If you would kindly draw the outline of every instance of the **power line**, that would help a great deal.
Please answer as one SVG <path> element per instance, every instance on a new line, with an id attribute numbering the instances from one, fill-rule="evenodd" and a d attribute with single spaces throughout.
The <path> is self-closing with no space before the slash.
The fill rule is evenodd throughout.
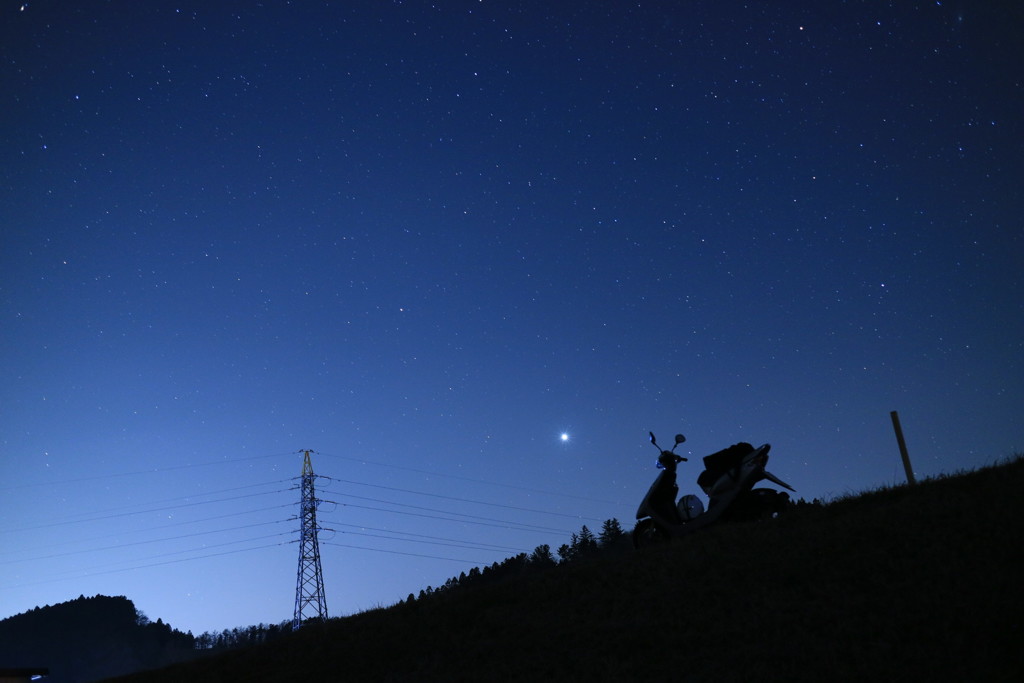
<path id="1" fill-rule="evenodd" d="M 342 531 L 337 531 L 328 527 L 324 527 L 324 531 L 335 531 L 335 533 L 356 536 L 361 536 L 371 538 L 379 538 L 385 540 L 412 543 L 426 544 L 477 550 L 497 550 L 516 554 L 523 551 L 520 549 L 510 548 L 488 544 L 479 544 L 471 542 L 463 542 L 452 539 L 452 542 L 444 542 L 440 540 L 419 540 L 415 538 L 402 538 L 381 534 L 375 534 L 362 532 Z M 433 538 L 424 535 L 423 538 Z"/>
<path id="2" fill-rule="evenodd" d="M 446 543 L 434 541 L 419 540 L 411 539 L 398 539 L 384 535 L 355 532 L 338 532 L 346 535 L 359 536 L 371 538 L 377 538 L 385 540 L 399 541 L 407 543 L 415 543 L 451 547 L 474 550 L 493 550 L 494 548 L 487 548 L 475 545 L 469 544 Z M 507 549 L 507 551 L 516 554 L 523 551 L 516 549 Z"/>
<path id="3" fill-rule="evenodd" d="M 284 492 L 289 489 L 281 489 L 276 491 L 256 493 L 208 501 L 202 501 L 181 505 L 152 508 L 130 512 L 125 512 L 102 516 L 92 517 L 84 519 L 63 521 L 29 527 L 14 529 L 0 530 L 0 533 L 10 533 L 35 530 L 60 526 L 98 521 L 141 514 L 174 510 L 210 504 L 225 502 L 258 496 Z"/>
<path id="4" fill-rule="evenodd" d="M 150 525 L 140 529 L 126 529 L 113 533 L 85 538 L 75 538 L 63 543 L 48 543 L 47 548 L 58 547 L 63 545 L 87 543 L 128 534 L 134 534 L 162 529 L 199 524 L 211 521 L 268 511 L 288 507 L 294 507 L 294 502 L 280 505 L 248 510 L 191 520 L 187 520 L 159 525 Z M 33 548 L 21 549 L 21 552 L 31 552 Z M 279 520 L 283 522 L 292 520 Z M 89 550 L 83 550 L 82 552 L 89 552 Z"/>
<path id="5" fill-rule="evenodd" d="M 419 506 L 387 500 L 349 494 L 340 494 L 337 492 L 328 492 L 337 495 L 343 495 L 347 498 L 382 503 L 419 510 L 448 514 L 466 517 L 472 519 L 478 519 L 493 522 L 501 522 L 509 524 L 515 524 L 526 527 L 532 527 L 540 529 L 555 530 L 549 527 L 544 527 L 498 519 L 445 510 L 439 510 L 434 508 Z M 345 502 L 340 505 L 347 505 Z"/>
<path id="6" fill-rule="evenodd" d="M 200 548 L 190 548 L 153 555 L 149 558 L 156 558 L 184 554 L 212 548 L 222 547 L 282 536 L 288 536 L 293 535 L 294 531 L 287 531 L 233 541 L 229 541 L 217 544 L 205 545 Z M 292 543 L 295 541 L 289 541 L 286 543 Z"/>
<path id="7" fill-rule="evenodd" d="M 586 519 L 599 522 L 604 520 L 565 513 L 549 511 L 497 503 L 469 499 L 401 488 L 361 482 L 330 477 L 325 477 L 332 481 L 407 493 L 455 501 L 475 504 L 533 513 L 564 517 L 574 519 Z M 348 495 L 338 492 L 329 492 L 335 495 Z"/>
<path id="8" fill-rule="evenodd" d="M 74 523 L 78 521 L 90 521 L 88 520 L 74 520 L 75 517 L 105 513 L 113 513 L 123 510 L 128 510 L 142 506 L 182 500 L 190 501 L 192 499 L 247 489 L 284 483 L 290 481 L 289 478 L 211 491 L 206 491 L 187 495 L 155 500 L 148 500 L 144 503 L 139 503 L 74 514 L 69 517 L 57 517 L 42 521 L 48 524 L 52 522 L 57 523 Z M 0 533 L 26 530 L 24 529 L 14 529 L 12 530 L 0 530 Z M 275 493 L 282 490 L 263 493 Z M 196 501 L 197 505 L 204 501 Z M 104 519 L 102 516 L 94 519 Z"/>
<path id="9" fill-rule="evenodd" d="M 0 561 L 0 564 L 12 564 L 24 562 L 36 561 L 96 552 L 101 552 L 135 546 L 190 538 L 198 536 L 215 534 L 262 526 L 287 522 L 292 520 L 276 520 L 268 522 L 262 522 L 234 527 L 197 532 L 162 538 L 137 541 L 109 546 L 89 548 L 84 550 L 71 551 L 21 559 Z"/>
<path id="10" fill-rule="evenodd" d="M 373 527 L 368 527 L 361 525 L 349 524 L 327 521 L 324 523 L 334 526 L 341 526 L 401 535 L 419 538 L 433 539 L 439 541 L 449 541 L 457 543 L 473 543 L 483 549 L 502 550 L 512 552 L 519 552 L 515 549 L 491 544 L 473 542 L 447 538 L 397 530 L 384 529 Z M 394 540 L 403 540 L 396 537 Z"/>
<path id="11" fill-rule="evenodd" d="M 559 497 L 600 503 L 622 507 L 623 503 L 559 492 L 555 492 L 532 488 L 500 482 L 496 482 L 420 469 L 397 465 L 390 463 L 381 462 L 330 454 L 318 453 L 324 456 L 361 463 L 407 471 L 434 476 L 447 478 L 494 486 Z"/>
<path id="12" fill-rule="evenodd" d="M 561 535 L 569 532 L 563 530 L 533 525 L 529 525 L 501 520 L 491 520 L 498 523 L 491 523 L 469 519 L 459 519 L 391 509 L 343 503 L 339 505 L 353 508 L 371 510 L 446 521 L 507 529 L 521 531 L 526 531 Z M 446 513 L 450 514 L 461 514 L 459 513 Z M 446 511 L 437 511 L 443 513 Z"/>
<path id="13" fill-rule="evenodd" d="M 87 576 L 99 576 L 113 573 L 117 573 L 198 560 L 276 547 L 292 542 L 279 542 L 248 548 L 209 554 L 196 557 L 179 559 L 121 568 L 101 571 L 84 570 L 85 574 L 80 574 L 18 584 L 2 587 L 3 590 L 70 580 Z M 279 533 L 238 542 L 245 542 L 284 535 L 289 535 L 293 532 Z M 154 556 L 155 557 L 167 556 L 166 554 Z M 63 572 L 67 575 L 72 572 Z"/>
<path id="14" fill-rule="evenodd" d="M 431 559 L 443 560 L 475 565 L 488 564 L 484 561 L 468 560 L 464 559 L 423 554 L 374 548 L 331 542 L 325 542 L 325 545 L 368 551 Z"/>
<path id="15" fill-rule="evenodd" d="M 290 455 L 294 453 L 277 453 L 273 454 L 221 460 L 203 463 L 190 464 L 136 471 L 116 473 L 71 479 L 24 484 L 13 486 L 0 487 L 0 491 L 9 491 L 43 486 L 58 485 L 73 483 L 79 483 L 119 477 L 134 476 L 146 474 L 161 473 L 193 468 L 236 463 Z"/>

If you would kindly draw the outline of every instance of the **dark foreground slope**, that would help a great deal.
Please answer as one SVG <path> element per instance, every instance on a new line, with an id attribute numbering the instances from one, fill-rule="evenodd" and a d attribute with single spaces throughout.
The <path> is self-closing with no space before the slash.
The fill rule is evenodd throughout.
<path id="1" fill-rule="evenodd" d="M 770 522 L 720 528 L 650 551 L 612 556 L 492 586 L 471 589 L 330 622 L 263 646 L 124 679 L 132 681 L 409 680 L 656 680 L 715 681 L 927 680 L 1024 681 L 1021 544 L 1024 534 L 1024 459 L 1007 465 L 802 510 Z"/>

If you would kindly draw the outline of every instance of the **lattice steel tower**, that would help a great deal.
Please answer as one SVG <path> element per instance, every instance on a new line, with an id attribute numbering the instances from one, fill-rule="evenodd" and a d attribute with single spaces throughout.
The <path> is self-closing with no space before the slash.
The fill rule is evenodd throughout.
<path id="1" fill-rule="evenodd" d="M 316 511 L 320 501 L 315 495 L 314 482 L 315 478 L 310 459 L 311 450 L 305 450 L 301 481 L 301 489 L 302 495 L 300 517 L 301 521 L 300 544 L 293 629 L 297 629 L 310 620 L 325 621 L 328 617 L 324 590 L 318 541 L 319 528 L 316 518 Z"/>

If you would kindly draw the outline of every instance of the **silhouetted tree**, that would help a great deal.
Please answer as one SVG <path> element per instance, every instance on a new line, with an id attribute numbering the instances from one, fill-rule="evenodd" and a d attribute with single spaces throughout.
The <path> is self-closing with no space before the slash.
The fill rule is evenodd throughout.
<path id="1" fill-rule="evenodd" d="M 225 629 L 220 632 L 206 632 L 195 638 L 195 648 L 201 650 L 230 649 L 264 643 L 291 632 L 292 628 L 292 620 L 288 620 L 275 624 L 260 624 L 241 628 Z"/>
<path id="2" fill-rule="evenodd" d="M 557 563 L 548 544 L 543 544 L 536 547 L 529 557 L 529 563 L 531 567 L 539 569 L 555 566 Z"/>
<path id="3" fill-rule="evenodd" d="M 570 544 L 563 544 L 557 549 L 557 553 L 562 563 L 571 562 L 576 556 L 576 550 L 578 547 L 578 534 L 572 533 Z"/>
<path id="4" fill-rule="evenodd" d="M 583 525 L 577 540 L 577 557 L 592 555 L 598 548 L 597 540 L 593 534 L 586 525 Z"/>
<path id="5" fill-rule="evenodd" d="M 575 532 L 571 534 L 571 539 L 569 544 L 564 544 L 558 548 L 557 552 L 562 563 L 570 562 L 593 555 L 599 548 L 597 541 L 593 534 L 585 524 L 577 535 Z"/>
<path id="6" fill-rule="evenodd" d="M 603 548 L 613 546 L 624 536 L 624 532 L 616 518 L 607 519 L 603 524 L 602 529 L 598 537 L 599 544 Z"/>

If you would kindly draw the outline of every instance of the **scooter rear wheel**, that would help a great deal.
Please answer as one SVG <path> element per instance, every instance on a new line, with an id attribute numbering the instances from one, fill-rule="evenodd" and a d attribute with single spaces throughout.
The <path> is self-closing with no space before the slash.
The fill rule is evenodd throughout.
<path id="1" fill-rule="evenodd" d="M 646 547 L 663 543 L 668 541 L 670 537 L 665 531 L 657 527 L 652 519 L 648 518 L 639 521 L 634 528 L 632 535 L 633 544 L 636 549 L 640 549 Z"/>

